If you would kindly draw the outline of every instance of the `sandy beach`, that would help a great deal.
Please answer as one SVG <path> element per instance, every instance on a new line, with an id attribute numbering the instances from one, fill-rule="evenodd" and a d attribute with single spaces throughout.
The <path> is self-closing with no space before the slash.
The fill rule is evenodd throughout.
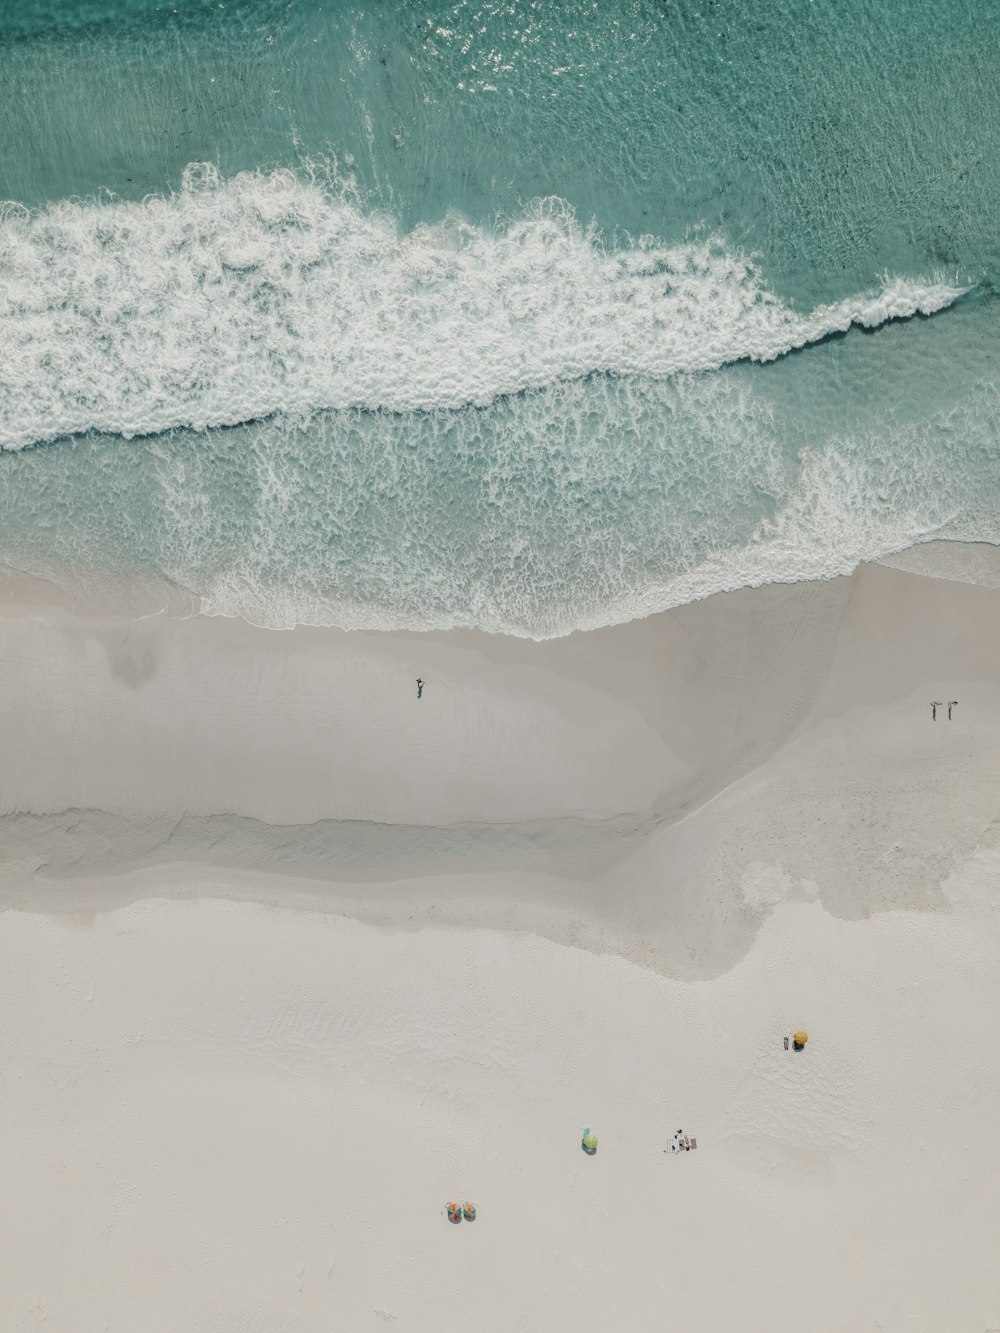
<path id="1" fill-rule="evenodd" d="M 997 1107 L 1000 1081 L 992 1024 L 1000 1002 L 1000 590 L 981 574 L 986 555 L 945 576 L 867 565 L 849 578 L 727 593 L 631 624 L 541 643 L 471 633 L 276 632 L 208 616 L 114 617 L 19 579 L 6 582 L 0 608 L 0 1002 L 0 1183 L 4 1196 L 0 1325 L 12 1329 L 327 1333 L 331 1329 L 634 1330 L 943 1333 L 1000 1327 Z M 475 1200 L 477 1221 L 448 1225 L 447 1200 Z M 667 1151 L 678 1127 L 697 1138 L 696 1151 Z M 584 1125 L 600 1135 L 595 1157 L 580 1151 Z M 797 1027 L 810 1033 L 804 1052 L 783 1048 Z"/>

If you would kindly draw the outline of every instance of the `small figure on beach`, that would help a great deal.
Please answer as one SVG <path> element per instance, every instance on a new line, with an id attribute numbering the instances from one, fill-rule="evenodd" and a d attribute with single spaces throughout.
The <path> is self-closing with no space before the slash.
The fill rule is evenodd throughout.
<path id="1" fill-rule="evenodd" d="M 784 1036 L 784 1049 L 787 1051 L 789 1048 L 789 1040 L 788 1036 Z"/>
<path id="2" fill-rule="evenodd" d="M 958 700 L 948 701 L 947 707 L 948 711 L 947 716 L 949 721 L 953 720 L 952 719 L 952 711 L 953 707 L 957 706 L 958 702 Z"/>
<path id="3" fill-rule="evenodd" d="M 420 678 L 416 678 L 417 693 L 417 697 L 419 700 L 422 696 L 422 691 L 424 687 L 424 681 Z"/>
<path id="4" fill-rule="evenodd" d="M 931 701 L 932 715 L 932 720 L 936 721 L 936 712 L 938 707 L 943 706 L 942 701 Z"/>

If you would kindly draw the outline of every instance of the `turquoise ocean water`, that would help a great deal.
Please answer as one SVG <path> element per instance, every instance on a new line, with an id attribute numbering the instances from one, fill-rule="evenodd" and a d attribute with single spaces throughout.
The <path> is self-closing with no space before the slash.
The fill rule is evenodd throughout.
<path id="1" fill-rule="evenodd" d="M 78 589 L 179 587 L 211 610 L 268 623 L 418 628 L 469 625 L 539 637 L 627 619 L 727 587 L 828 575 L 932 537 L 1000 543 L 1000 95 L 996 78 L 1000 9 L 992 0 L 623 0 L 352 4 L 313 0 L 22 0 L 0 8 L 0 392 L 0 563 Z"/>

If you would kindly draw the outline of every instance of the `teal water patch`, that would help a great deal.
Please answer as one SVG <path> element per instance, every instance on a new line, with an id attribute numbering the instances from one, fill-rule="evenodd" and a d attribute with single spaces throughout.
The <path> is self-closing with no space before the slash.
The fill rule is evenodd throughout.
<path id="1" fill-rule="evenodd" d="M 404 231 L 455 210 L 479 226 L 518 213 L 533 199 L 557 194 L 587 223 L 678 241 L 698 224 L 766 257 L 770 280 L 782 296 L 811 305 L 848 294 L 883 274 L 945 269 L 996 278 L 996 209 L 1000 163 L 1000 101 L 995 94 L 995 52 L 1000 46 L 1000 9 L 989 0 L 904 0 L 890 9 L 874 0 L 746 0 L 609 4 L 498 2 L 340 4 L 234 0 L 38 0 L 6 9 L 1 30 L 0 121 L 6 129 L 0 195 L 34 206 L 106 190 L 131 199 L 174 190 L 191 161 L 212 161 L 224 175 L 330 157 L 376 207 L 390 209 Z"/>
<path id="2" fill-rule="evenodd" d="M 389 627 L 467 625 L 541 636 L 611 622 L 744 583 L 832 575 L 921 539 L 998 541 L 997 206 L 1000 201 L 1000 106 L 993 79 L 1000 9 L 984 0 L 820 3 L 774 0 L 664 4 L 330 4 L 32 0 L 3 16 L 0 109 L 4 125 L 0 225 L 0 437 L 10 452 L 0 454 L 0 561 L 75 587 L 129 581 L 183 588 L 208 609 L 280 625 L 304 621 Z"/>
<path id="3" fill-rule="evenodd" d="M 318 820 L 308 825 L 270 825 L 242 815 L 131 817 L 95 810 L 76 810 L 49 815 L 17 814 L 1 816 L 0 903 L 23 906 L 26 875 L 49 881 L 106 881 L 130 871 L 167 865 L 223 868 L 251 874 L 284 874 L 331 883 L 411 880 L 418 875 L 447 876 L 458 887 L 462 876 L 483 870 L 544 874 L 570 881 L 591 880 L 606 872 L 639 847 L 655 822 L 623 818 L 595 821 L 568 818 L 520 824 L 401 825 L 359 821 Z"/>

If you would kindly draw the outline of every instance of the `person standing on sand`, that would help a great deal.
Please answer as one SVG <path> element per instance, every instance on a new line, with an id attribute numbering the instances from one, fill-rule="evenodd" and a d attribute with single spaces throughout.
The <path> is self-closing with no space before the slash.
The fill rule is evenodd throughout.
<path id="1" fill-rule="evenodd" d="M 947 716 L 949 721 L 953 720 L 952 719 L 952 711 L 953 707 L 957 706 L 958 702 L 957 700 L 953 701 L 948 701 L 947 707 L 948 711 Z"/>
<path id="2" fill-rule="evenodd" d="M 931 705 L 932 711 L 932 720 L 936 721 L 936 711 L 938 706 L 942 706 L 942 701 L 932 701 Z"/>
<path id="3" fill-rule="evenodd" d="M 422 696 L 422 692 L 424 685 L 424 681 L 420 678 L 416 678 L 417 692 L 417 697 L 419 700 Z"/>

